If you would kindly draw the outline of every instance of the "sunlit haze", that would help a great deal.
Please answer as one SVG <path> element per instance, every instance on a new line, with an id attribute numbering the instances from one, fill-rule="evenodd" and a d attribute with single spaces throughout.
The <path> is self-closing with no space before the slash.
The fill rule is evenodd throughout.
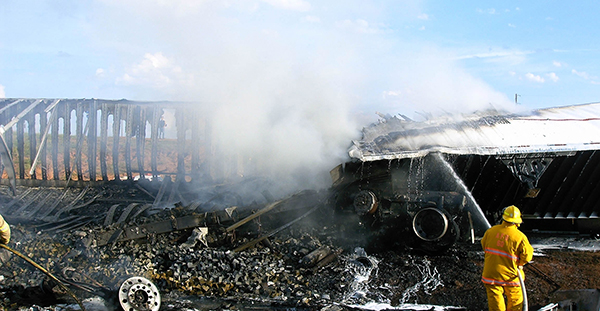
<path id="1" fill-rule="evenodd" d="M 212 119 L 214 139 L 223 148 L 259 162 L 278 174 L 309 179 L 344 160 L 351 140 L 358 138 L 360 129 L 377 119 L 377 113 L 419 116 L 427 113 L 468 112 L 493 108 L 508 111 L 570 105 L 600 100 L 600 72 L 597 49 L 597 13 L 600 5 L 592 1 L 565 2 L 545 1 L 483 3 L 479 1 L 387 1 L 229 0 L 158 0 L 26 1 L 6 0 L 0 6 L 0 98 L 88 98 L 195 102 Z M 327 183 L 324 179 L 311 181 L 318 185 Z"/>

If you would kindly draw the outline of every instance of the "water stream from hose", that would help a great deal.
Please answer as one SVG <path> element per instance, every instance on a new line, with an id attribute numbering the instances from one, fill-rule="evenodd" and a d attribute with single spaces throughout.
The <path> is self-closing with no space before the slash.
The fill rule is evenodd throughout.
<path id="1" fill-rule="evenodd" d="M 466 207 L 473 217 L 475 222 L 480 225 L 478 234 L 481 234 L 491 227 L 490 223 L 486 218 L 481 208 L 475 199 L 470 191 L 464 183 L 462 179 L 458 175 L 448 161 L 439 153 L 432 153 L 433 158 L 442 164 L 442 168 L 455 180 L 457 185 L 460 189 L 460 192 L 466 196 L 468 203 Z"/>

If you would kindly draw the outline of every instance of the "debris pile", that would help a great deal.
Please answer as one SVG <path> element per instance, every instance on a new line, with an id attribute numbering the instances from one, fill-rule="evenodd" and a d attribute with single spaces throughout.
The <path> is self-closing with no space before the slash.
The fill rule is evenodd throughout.
<path id="1" fill-rule="evenodd" d="M 389 284 L 388 275 L 381 276 L 378 272 L 380 262 L 386 263 L 388 259 L 369 255 L 362 249 L 339 244 L 333 233 L 345 230 L 334 225 L 326 226 L 316 222 L 314 218 L 324 219 L 321 214 L 297 224 L 281 234 L 276 235 L 242 251 L 233 251 L 234 246 L 248 243 L 252 237 L 242 237 L 235 243 L 226 244 L 223 240 L 233 238 L 220 230 L 203 231 L 197 228 L 152 235 L 147 238 L 115 243 L 103 246 L 96 246 L 95 237 L 100 234 L 95 226 L 88 225 L 70 233 L 35 231 L 35 227 L 20 225 L 13 226 L 13 240 L 17 249 L 39 263 L 68 284 L 82 297 L 94 296 L 101 292 L 112 293 L 127 279 L 134 276 L 144 277 L 154 282 L 160 291 L 170 298 L 186 296 L 222 299 L 241 304 L 247 301 L 257 301 L 270 306 L 319 307 L 335 303 L 345 304 L 363 303 L 369 301 L 391 301 L 395 292 L 400 292 L 410 288 L 413 302 L 420 301 L 416 296 L 423 289 L 414 287 L 422 278 L 420 273 L 406 274 L 402 283 Z M 18 289 L 46 287 L 48 297 L 53 295 L 52 303 L 58 301 L 69 302 L 69 297 L 62 295 L 54 285 L 40 272 L 13 257 L 0 268 L 0 274 L 4 276 L 2 297 L 8 303 L 26 303 L 25 291 L 20 291 L 20 298 L 15 295 Z M 421 269 L 415 256 L 410 264 L 402 268 L 408 271 Z M 149 218 L 157 219 L 173 215 L 174 211 L 164 210 L 161 216 L 155 215 Z"/>
<path id="2" fill-rule="evenodd" d="M 331 208 L 315 205 L 322 200 L 314 193 L 305 193 L 303 197 L 294 197 L 284 204 L 258 205 L 250 209 L 216 208 L 217 215 L 201 208 L 180 207 L 161 209 L 149 209 L 128 221 L 104 226 L 102 221 L 81 225 L 72 230 L 58 230 L 33 223 L 13 223 L 11 247 L 31 258 L 64 282 L 82 299 L 100 297 L 113 308 L 118 308 L 117 289 L 130 277 L 144 277 L 155 284 L 164 300 L 160 310 L 182 310 L 244 309 L 249 304 L 265 309 L 294 308 L 298 310 L 356 310 L 368 304 L 380 303 L 395 307 L 410 304 L 436 305 L 445 310 L 467 309 L 477 310 L 486 309 L 485 290 L 480 281 L 483 252 L 478 244 L 460 244 L 435 257 L 415 250 L 402 243 L 402 232 L 395 232 L 389 240 L 373 243 L 358 229 L 365 226 L 345 219 Z M 59 304 L 73 304 L 72 299 L 42 273 L 13 255 L 0 268 L 0 306 L 10 310 L 23 310 L 34 305 L 51 308 Z M 592 253 L 580 255 L 556 253 L 556 257 L 537 257 L 535 268 L 526 266 L 527 280 L 530 285 L 530 305 L 545 306 L 551 294 L 559 288 L 595 288 L 597 278 L 581 276 L 593 271 L 599 255 Z M 171 229 L 161 234 L 147 232 L 140 238 L 123 239 L 125 231 L 134 228 L 151 228 L 166 221 Z M 178 228 L 175 222 L 186 217 L 202 218 L 202 226 Z M 576 276 L 568 284 L 562 282 L 566 276 L 559 273 L 564 270 Z"/>

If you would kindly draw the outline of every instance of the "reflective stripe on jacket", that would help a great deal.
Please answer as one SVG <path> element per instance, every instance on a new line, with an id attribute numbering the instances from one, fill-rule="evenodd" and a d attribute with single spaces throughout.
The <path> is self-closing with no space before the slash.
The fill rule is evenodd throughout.
<path id="1" fill-rule="evenodd" d="M 513 224 L 503 222 L 502 224 L 494 226 L 486 231 L 481 241 L 482 246 L 485 252 L 484 268 L 481 280 L 484 283 L 492 285 L 509 286 L 520 286 L 517 271 L 518 265 L 523 265 L 532 260 L 533 254 L 533 249 L 525 235 Z"/>

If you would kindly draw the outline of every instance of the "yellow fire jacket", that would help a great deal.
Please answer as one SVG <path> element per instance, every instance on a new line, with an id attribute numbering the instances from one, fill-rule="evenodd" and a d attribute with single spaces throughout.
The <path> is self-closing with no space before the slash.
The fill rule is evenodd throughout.
<path id="1" fill-rule="evenodd" d="M 504 221 L 502 224 L 496 225 L 486 231 L 481 241 L 482 246 L 485 252 L 484 267 L 481 281 L 486 284 L 505 286 L 520 286 L 517 273 L 518 266 L 522 266 L 533 259 L 533 249 L 525 235 L 513 224 Z"/>
<path id="2" fill-rule="evenodd" d="M 11 234 L 10 228 L 8 224 L 0 214 L 0 243 L 3 244 L 8 244 L 10 240 Z"/>

